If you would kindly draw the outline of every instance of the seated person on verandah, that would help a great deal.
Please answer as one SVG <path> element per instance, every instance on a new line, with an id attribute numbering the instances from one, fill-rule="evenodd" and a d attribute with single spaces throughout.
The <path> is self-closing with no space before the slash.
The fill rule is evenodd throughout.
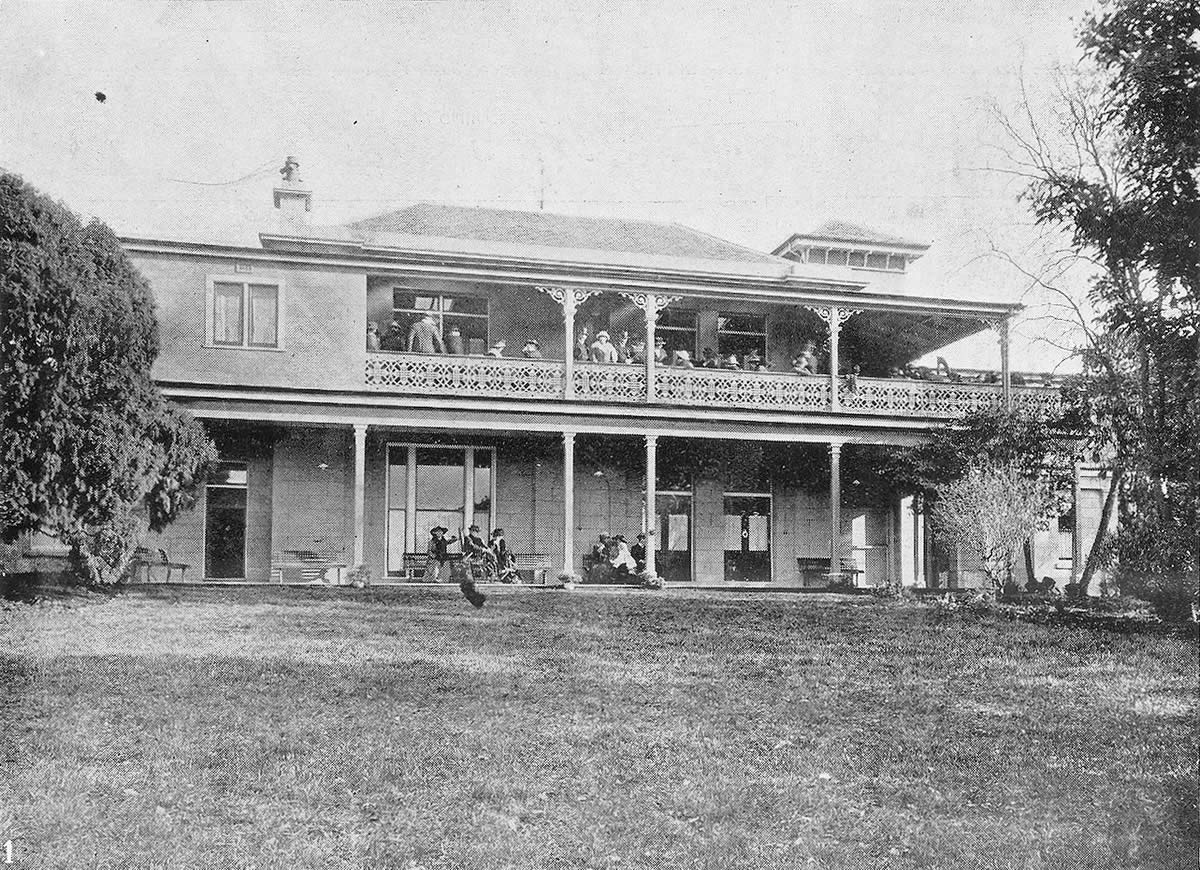
<path id="1" fill-rule="evenodd" d="M 516 566 L 516 556 L 508 550 L 502 527 L 492 530 L 489 541 L 489 548 L 495 557 L 497 566 L 498 580 L 505 583 L 515 583 L 520 581 Z"/>
<path id="2" fill-rule="evenodd" d="M 480 527 L 472 524 L 462 542 L 464 561 L 471 576 L 477 582 L 494 581 L 498 575 L 498 565 L 496 556 L 480 535 Z"/>
<path id="3" fill-rule="evenodd" d="M 637 564 L 623 535 L 617 534 L 610 542 L 608 554 L 608 562 L 611 569 L 611 580 L 618 582 L 626 581 L 636 574 Z"/>
<path id="4" fill-rule="evenodd" d="M 593 546 L 588 561 L 586 578 L 587 582 L 598 583 L 607 582 L 610 571 L 607 560 L 607 555 L 611 539 L 609 535 L 600 532 L 597 542 Z"/>

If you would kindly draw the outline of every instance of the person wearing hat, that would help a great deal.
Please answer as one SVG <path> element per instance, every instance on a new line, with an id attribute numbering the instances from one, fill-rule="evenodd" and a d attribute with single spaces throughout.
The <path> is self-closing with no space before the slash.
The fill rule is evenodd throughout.
<path id="1" fill-rule="evenodd" d="M 505 534 L 502 528 L 492 530 L 489 540 L 489 547 L 496 560 L 498 578 L 500 582 L 513 583 L 518 581 L 515 563 L 515 556 L 509 552 L 505 539 Z"/>
<path id="2" fill-rule="evenodd" d="M 367 325 L 366 342 L 366 347 L 368 352 L 377 351 L 381 349 L 381 340 L 378 329 L 378 324 L 374 321 L 368 321 Z"/>
<path id="3" fill-rule="evenodd" d="M 449 531 L 446 527 L 436 526 L 430 530 L 431 539 L 428 546 L 425 579 L 430 582 L 442 582 L 442 574 L 449 559 L 448 545 L 457 541 L 457 537 L 446 538 L 445 534 Z"/>
<path id="4" fill-rule="evenodd" d="M 452 326 L 445 340 L 446 352 L 452 355 L 465 355 L 465 347 L 460 328 L 456 326 Z"/>
<path id="5" fill-rule="evenodd" d="M 445 346 L 432 314 L 426 314 L 408 330 L 407 350 L 411 353 L 415 352 L 424 354 L 445 353 Z"/>
<path id="6" fill-rule="evenodd" d="M 755 372 L 768 370 L 762 357 L 756 349 L 752 349 L 744 358 L 744 362 L 745 370 Z"/>
<path id="7" fill-rule="evenodd" d="M 503 357 L 503 353 L 506 347 L 506 341 L 500 340 L 493 343 L 491 347 L 487 352 L 487 355 L 492 357 L 499 358 Z"/>
<path id="8" fill-rule="evenodd" d="M 645 569 L 646 563 L 646 540 L 647 536 L 644 532 L 637 535 L 637 541 L 630 549 L 630 553 L 635 562 L 639 572 Z"/>
<path id="9" fill-rule="evenodd" d="M 635 338 L 631 342 L 627 361 L 631 364 L 645 364 L 646 360 L 646 344 L 644 339 L 640 338 Z"/>
<path id="10" fill-rule="evenodd" d="M 617 535 L 611 540 L 608 557 L 612 579 L 619 581 L 627 581 L 631 574 L 636 572 L 637 566 L 630 549 L 623 535 Z"/>
<path id="11" fill-rule="evenodd" d="M 656 337 L 654 351 L 654 360 L 657 365 L 666 365 L 669 359 L 669 355 L 666 349 L 666 339 L 661 337 Z"/>
<path id="12" fill-rule="evenodd" d="M 589 328 L 585 324 L 579 331 L 575 342 L 574 357 L 577 361 L 587 361 L 589 358 L 589 350 L 590 346 L 589 337 Z"/>
<path id="13" fill-rule="evenodd" d="M 730 353 L 723 363 L 723 368 L 731 370 L 740 370 L 741 368 L 736 354 Z"/>
<path id="14" fill-rule="evenodd" d="M 690 353 L 685 350 L 676 350 L 672 364 L 673 367 L 690 369 L 695 367 L 690 357 Z"/>
<path id="15" fill-rule="evenodd" d="M 711 347 L 705 347 L 703 350 L 701 365 L 705 368 L 721 368 L 721 362 Z"/>
<path id="16" fill-rule="evenodd" d="M 393 319 L 389 327 L 380 340 L 380 348 L 385 351 L 401 352 L 405 350 L 405 333 L 401 324 L 398 320 Z"/>
<path id="17" fill-rule="evenodd" d="M 590 347 L 592 362 L 601 363 L 617 363 L 617 352 L 615 347 L 610 340 L 609 334 L 606 330 L 601 330 L 597 333 L 596 340 Z"/>
<path id="18" fill-rule="evenodd" d="M 543 359 L 539 343 L 536 339 L 530 338 L 525 343 L 522 349 L 522 356 L 528 359 Z"/>

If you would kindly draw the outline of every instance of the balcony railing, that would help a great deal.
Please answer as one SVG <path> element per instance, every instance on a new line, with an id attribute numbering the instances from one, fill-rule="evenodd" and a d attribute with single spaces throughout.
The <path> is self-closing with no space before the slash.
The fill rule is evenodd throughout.
<path id="1" fill-rule="evenodd" d="M 573 399 L 586 402 L 644 403 L 694 407 L 729 407 L 795 412 L 834 411 L 830 377 L 826 376 L 710 369 L 656 368 L 652 401 L 648 399 L 645 367 L 577 362 L 573 364 Z M 561 361 L 390 353 L 367 353 L 365 383 L 368 389 L 383 392 L 471 397 L 525 398 L 543 400 L 565 400 L 565 364 Z M 858 377 L 839 379 L 837 399 L 841 413 L 905 417 L 955 418 L 966 412 L 1003 406 L 1003 390 L 1000 384 Z M 1046 386 L 1012 386 L 1013 407 L 1052 412 L 1059 406 L 1058 389 Z"/>

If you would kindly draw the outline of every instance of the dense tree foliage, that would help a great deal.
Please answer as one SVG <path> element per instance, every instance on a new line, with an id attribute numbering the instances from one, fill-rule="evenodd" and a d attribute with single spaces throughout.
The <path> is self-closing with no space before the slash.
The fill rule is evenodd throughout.
<path id="1" fill-rule="evenodd" d="M 1068 392 L 1076 428 L 1086 439 L 1093 458 L 1109 466 L 1115 486 L 1084 574 L 1089 578 L 1101 554 L 1116 554 L 1126 591 L 1141 592 L 1149 586 L 1174 585 L 1176 599 L 1195 591 L 1200 564 L 1200 269 L 1200 7 L 1190 0 L 1116 0 L 1085 19 L 1079 38 L 1095 84 L 1064 89 L 1060 96 L 1059 129 L 1016 134 L 1031 181 L 1026 194 L 1039 224 L 1067 232 L 1075 254 L 1096 266 L 1087 305 L 1078 306 L 1087 343 L 1082 351 L 1083 373 Z M 1116 541 L 1102 541 L 1109 511 L 1117 510 L 1121 520 Z"/>
<path id="2" fill-rule="evenodd" d="M 44 530 L 69 544 L 81 569 L 92 582 L 112 581 L 124 571 L 140 521 L 160 530 L 191 498 L 197 480 L 215 456 L 212 445 L 197 422 L 161 398 L 149 375 L 159 348 L 151 290 L 128 259 L 112 231 L 96 219 L 85 225 L 70 210 L 42 195 L 13 174 L 0 175 L 0 376 L 5 396 L 0 412 L 0 520 L 7 542 L 27 531 Z"/>

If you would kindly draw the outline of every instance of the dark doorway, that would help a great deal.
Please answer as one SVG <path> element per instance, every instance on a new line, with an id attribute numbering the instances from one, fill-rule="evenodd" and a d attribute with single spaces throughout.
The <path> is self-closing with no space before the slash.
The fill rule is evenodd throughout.
<path id="1" fill-rule="evenodd" d="M 205 577 L 216 579 L 241 579 L 245 577 L 248 476 L 246 463 L 221 462 L 206 486 L 205 531 Z"/>

